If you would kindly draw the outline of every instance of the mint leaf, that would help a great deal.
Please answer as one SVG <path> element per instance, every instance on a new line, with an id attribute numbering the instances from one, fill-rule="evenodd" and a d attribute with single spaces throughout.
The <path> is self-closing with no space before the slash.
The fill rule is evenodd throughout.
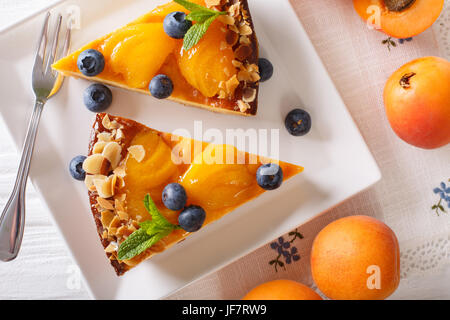
<path id="1" fill-rule="evenodd" d="M 152 220 L 146 221 L 139 224 L 140 228 L 132 233 L 125 241 L 120 244 L 118 252 L 118 260 L 129 260 L 140 254 L 168 235 L 174 230 L 178 229 L 179 227 L 170 223 L 159 211 L 150 196 L 151 195 L 146 195 L 144 202 L 145 209 L 152 215 Z"/>
<path id="2" fill-rule="evenodd" d="M 184 38 L 183 49 L 186 51 L 190 50 L 191 48 L 197 44 L 207 31 L 209 27 L 212 23 L 219 15 L 214 15 L 208 19 L 203 23 L 197 23 L 195 24 L 189 29 Z"/>
<path id="3" fill-rule="evenodd" d="M 203 11 L 194 11 L 190 13 L 189 13 L 186 18 L 187 20 L 194 21 L 198 23 L 203 23 L 211 17 L 216 15 L 216 13 L 212 13 Z"/>
<path id="4" fill-rule="evenodd" d="M 214 14 L 218 12 L 210 9 L 200 5 L 184 0 L 175 0 L 173 1 L 181 5 L 185 8 L 190 11 L 194 11 L 199 10 L 209 12 Z"/>
<path id="5" fill-rule="evenodd" d="M 148 235 L 145 229 L 141 228 L 132 233 L 125 241 L 121 243 L 118 252 L 118 260 L 129 260 L 143 252 L 152 245 L 154 237 Z"/>
<path id="6" fill-rule="evenodd" d="M 191 12 L 187 15 L 186 19 L 191 21 L 196 22 L 188 31 L 185 35 L 183 45 L 183 49 L 187 51 L 197 44 L 207 31 L 209 27 L 212 23 L 218 16 L 227 14 L 227 12 L 222 12 L 213 10 L 191 2 L 184 0 L 174 0 L 174 2 L 178 3 Z"/>
<path id="7" fill-rule="evenodd" d="M 161 227 L 172 227 L 173 225 L 168 221 L 166 219 L 159 211 L 156 206 L 149 194 L 147 194 L 144 199 L 144 205 L 146 209 L 150 214 L 152 217 L 151 224 L 155 224 Z"/>

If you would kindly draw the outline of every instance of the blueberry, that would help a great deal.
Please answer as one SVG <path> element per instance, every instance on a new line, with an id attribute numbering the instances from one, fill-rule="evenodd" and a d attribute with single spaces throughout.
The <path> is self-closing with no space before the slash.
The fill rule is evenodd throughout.
<path id="1" fill-rule="evenodd" d="M 183 39 L 185 35 L 192 25 L 192 21 L 186 20 L 186 14 L 183 12 L 172 12 L 165 17 L 163 24 L 164 30 L 168 36 L 177 39 Z"/>
<path id="2" fill-rule="evenodd" d="M 260 187 L 266 190 L 272 190 L 276 189 L 280 187 L 283 181 L 283 171 L 279 165 L 272 163 L 268 163 L 270 164 L 265 164 L 259 167 L 256 174 L 257 182 Z"/>
<path id="3" fill-rule="evenodd" d="M 171 210 L 176 211 L 183 209 L 186 204 L 187 196 L 184 187 L 177 183 L 171 183 L 164 188 L 162 195 L 162 200 L 164 204 L 167 208 Z"/>
<path id="4" fill-rule="evenodd" d="M 83 95 L 83 99 L 84 103 L 89 110 L 93 112 L 101 112 L 107 109 L 111 105 L 112 101 L 112 94 L 111 90 L 107 87 L 101 84 L 93 84 L 86 88 Z"/>
<path id="5" fill-rule="evenodd" d="M 181 228 L 188 232 L 196 232 L 202 227 L 206 217 L 206 214 L 203 208 L 193 205 L 185 208 L 180 214 L 178 220 L 179 224 Z"/>
<path id="6" fill-rule="evenodd" d="M 79 56 L 77 61 L 77 65 L 81 73 L 89 77 L 95 76 L 101 73 L 104 69 L 105 65 L 105 61 L 104 57 L 102 53 L 93 49 L 89 49 L 82 52 Z"/>
<path id="7" fill-rule="evenodd" d="M 260 79 L 261 77 L 260 82 L 264 82 L 270 79 L 273 75 L 274 69 L 272 63 L 268 60 L 264 58 L 260 58 L 258 63 L 259 67 Z"/>
<path id="8" fill-rule="evenodd" d="M 69 169 L 70 173 L 74 179 L 82 181 L 84 181 L 86 174 L 82 167 L 83 163 L 86 158 L 85 156 L 77 156 L 72 159 L 69 165 Z"/>
<path id="9" fill-rule="evenodd" d="M 149 89 L 152 95 L 153 96 L 158 99 L 163 99 L 167 98 L 172 94 L 173 90 L 173 84 L 171 80 L 168 76 L 162 74 L 155 76 L 151 81 L 149 87 Z"/>
<path id="10" fill-rule="evenodd" d="M 305 135 L 310 131 L 312 124 L 311 117 L 308 112 L 300 109 L 293 109 L 287 116 L 285 120 L 285 124 L 286 128 L 291 135 L 296 136 L 301 136 Z"/>

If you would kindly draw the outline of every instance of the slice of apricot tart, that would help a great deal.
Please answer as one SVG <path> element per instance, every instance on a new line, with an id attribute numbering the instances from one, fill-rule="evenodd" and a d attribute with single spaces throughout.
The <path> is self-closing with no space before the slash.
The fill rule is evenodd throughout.
<path id="1" fill-rule="evenodd" d="M 187 51 L 183 47 L 183 39 L 175 39 L 166 34 L 163 23 L 166 16 L 174 12 L 190 13 L 184 7 L 174 2 L 170 2 L 157 8 L 125 26 L 86 45 L 54 64 L 53 68 L 67 76 L 79 77 L 151 95 L 149 85 L 153 77 L 160 74 L 168 76 L 173 84 L 173 91 L 168 99 L 184 104 L 203 108 L 213 111 L 251 116 L 257 114 L 259 82 L 260 78 L 258 64 L 258 44 L 247 0 L 189 0 L 195 3 L 226 14 L 219 16 L 209 27 L 199 42 Z M 98 75 L 87 76 L 80 71 L 77 64 L 80 54 L 90 48 L 103 54 L 104 68 Z"/>
<path id="2" fill-rule="evenodd" d="M 243 152 L 230 145 L 214 145 L 154 130 L 134 121 L 105 114 L 97 114 L 90 140 L 88 156 L 82 165 L 86 173 L 85 184 L 88 189 L 91 208 L 103 247 L 117 274 L 121 275 L 141 262 L 185 239 L 190 233 L 179 227 L 179 217 L 190 206 L 200 207 L 205 214 L 203 227 L 264 193 L 268 188 L 263 189 L 257 179 L 258 168 L 277 165 L 284 181 L 302 172 L 303 168 L 299 166 L 269 159 Z M 160 214 L 170 224 L 176 227 L 152 245 L 129 259 L 118 259 L 121 245 L 145 224 L 153 221 L 153 216 L 147 211 L 143 201 L 148 194 L 151 198 Z M 187 199 L 178 212 L 167 208 L 162 195 L 167 185 L 175 183 L 183 187 Z"/>

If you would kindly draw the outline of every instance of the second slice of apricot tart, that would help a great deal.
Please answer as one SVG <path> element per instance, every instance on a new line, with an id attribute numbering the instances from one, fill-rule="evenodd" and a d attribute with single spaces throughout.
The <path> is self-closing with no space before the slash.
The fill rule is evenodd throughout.
<path id="1" fill-rule="evenodd" d="M 249 201 L 253 200 L 268 190 L 280 187 L 282 182 L 302 172 L 303 168 L 296 165 L 261 157 L 241 151 L 230 145 L 215 145 L 154 130 L 132 120 L 105 114 L 97 114 L 91 137 L 88 156 L 83 163 L 83 168 L 86 173 L 85 183 L 88 188 L 91 208 L 103 247 L 117 274 L 121 275 L 145 260 L 183 240 L 193 232 L 220 218 Z M 174 184 L 184 192 L 185 198 L 179 210 L 170 209 L 164 199 L 164 193 L 168 186 Z M 197 229 L 185 228 L 180 218 L 183 214 L 188 224 L 193 220 L 186 208 L 197 209 L 204 215 Z M 275 181 L 276 185 L 261 185 L 261 169 L 265 170 L 266 179 Z M 266 171 L 270 168 L 277 168 L 275 172 Z"/>
<path id="2" fill-rule="evenodd" d="M 191 12 L 178 3 L 170 2 L 155 9 L 123 27 L 86 45 L 55 63 L 53 68 L 65 75 L 83 78 L 151 95 L 148 85 L 156 75 L 164 75 L 171 79 L 173 89 L 168 99 L 187 105 L 199 107 L 218 112 L 251 116 L 257 114 L 259 82 L 260 78 L 258 64 L 258 44 L 247 0 L 189 0 L 196 5 L 200 5 L 209 10 L 220 13 L 208 27 L 206 32 L 196 44 L 187 50 L 183 45 L 183 39 L 176 39 L 165 33 L 164 20 L 170 13 L 179 12 L 187 14 Z M 77 64 L 81 54 L 90 48 L 101 54 L 104 65 L 98 74 L 88 75 L 81 73 Z"/>

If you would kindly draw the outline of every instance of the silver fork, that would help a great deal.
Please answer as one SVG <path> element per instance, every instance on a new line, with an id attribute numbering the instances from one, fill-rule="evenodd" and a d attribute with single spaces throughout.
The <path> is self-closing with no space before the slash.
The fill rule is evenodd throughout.
<path id="1" fill-rule="evenodd" d="M 58 91 L 64 79 L 54 71 L 51 66 L 56 60 L 58 52 L 59 37 L 62 24 L 62 16 L 58 15 L 56 26 L 53 33 L 49 35 L 49 29 L 50 13 L 48 12 L 45 19 L 40 38 L 34 64 L 32 76 L 32 85 L 36 98 L 35 106 L 29 124 L 18 172 L 13 191 L 4 209 L 0 218 L 0 261 L 10 261 L 16 258 L 20 249 L 23 236 L 25 220 L 25 194 L 28 175 L 39 123 L 44 106 L 48 99 Z M 68 26 L 65 37 L 62 54 L 67 55 L 70 46 L 71 28 Z M 47 43 L 50 41 L 52 47 L 48 53 Z"/>

